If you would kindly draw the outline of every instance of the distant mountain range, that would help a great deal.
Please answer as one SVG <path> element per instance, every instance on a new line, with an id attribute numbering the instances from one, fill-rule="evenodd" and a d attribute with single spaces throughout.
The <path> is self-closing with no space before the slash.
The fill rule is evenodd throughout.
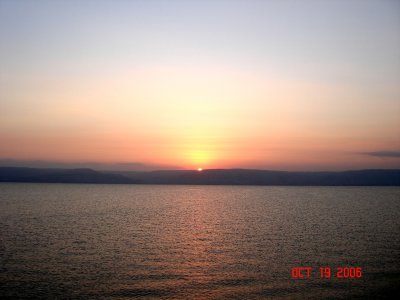
<path id="1" fill-rule="evenodd" d="M 146 171 L 163 170 L 180 169 L 179 167 L 166 165 L 152 164 L 147 164 L 139 162 L 130 162 L 108 163 L 86 161 L 76 162 L 68 162 L 45 160 L 24 160 L 8 159 L 2 158 L 4 159 L 0 159 L 0 166 L 7 167 L 16 167 L 37 168 L 50 169 L 48 168 L 65 169 L 90 169 L 99 170 L 122 171 Z"/>
<path id="2" fill-rule="evenodd" d="M 0 167 L 0 182 L 24 182 L 47 183 L 101 183 L 124 184 L 159 184 L 214 185 L 269 185 L 292 186 L 400 186 L 400 169 L 373 170 L 363 170 L 332 172 L 295 172 L 262 170 L 242 169 L 212 169 L 204 170 L 200 172 L 196 170 L 174 170 L 152 171 L 148 172 L 142 171 L 96 171 L 88 168 L 72 169 L 44 168 L 6 167 Z"/>

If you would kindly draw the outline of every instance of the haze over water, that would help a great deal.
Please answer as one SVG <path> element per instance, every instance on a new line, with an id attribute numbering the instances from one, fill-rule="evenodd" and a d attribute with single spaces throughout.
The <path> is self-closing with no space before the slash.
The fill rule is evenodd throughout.
<path id="1" fill-rule="evenodd" d="M 279 299 L 346 298 L 381 298 L 400 285 L 400 239 L 399 234 L 400 222 L 400 189 L 388 187 L 284 187 L 117 185 L 53 184 L 11 184 L 1 183 L 0 188 L 0 249 L 1 267 L 0 272 L 1 294 L 10 299 L 132 299 L 263 299 L 274 297 Z M 363 275 L 361 279 L 320 279 L 318 269 L 323 266 L 334 268 L 345 266 L 362 267 Z M 314 271 L 311 279 L 291 279 L 291 268 L 311 266 Z"/>

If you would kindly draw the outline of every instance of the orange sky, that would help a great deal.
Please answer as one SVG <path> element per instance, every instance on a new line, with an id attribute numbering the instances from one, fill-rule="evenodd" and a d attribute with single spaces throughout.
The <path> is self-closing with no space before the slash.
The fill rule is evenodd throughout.
<path id="1" fill-rule="evenodd" d="M 399 18 L 390 14 L 390 9 L 377 7 L 382 19 L 371 19 L 367 14 L 353 27 L 334 26 L 342 10 L 331 12 L 322 6 L 319 11 L 328 21 L 319 18 L 318 24 L 309 24 L 285 7 L 278 7 L 282 16 L 292 16 L 294 25 L 265 33 L 262 28 L 243 30 L 229 13 L 220 15 L 223 20 L 191 11 L 193 17 L 177 23 L 170 21 L 168 13 L 159 16 L 155 24 L 144 18 L 129 27 L 130 19 L 120 3 L 107 25 L 91 17 L 85 6 L 70 16 L 46 2 L 53 14 L 51 18 L 47 15 L 8 4 L 2 10 L 7 12 L 0 24 L 0 37 L 7 42 L 0 53 L 1 72 L 0 83 L 0 159 L 119 163 L 130 162 L 190 169 L 205 168 L 251 168 L 297 170 L 323 170 L 365 168 L 400 168 L 400 76 L 398 55 L 400 40 L 394 37 L 398 30 L 394 25 Z M 281 20 L 266 13 L 247 19 L 245 26 L 267 21 L 278 28 Z M 378 22 L 377 33 L 363 28 L 371 22 Z M 233 7 L 246 18 L 251 9 L 242 4 L 244 10 Z M 61 18 L 53 25 L 64 34 L 48 26 L 55 15 Z M 69 17 L 82 26 L 69 28 Z M 24 35 L 25 26 L 32 31 L 32 38 Z M 297 35 L 304 36 L 304 40 L 293 44 Z M 204 25 L 205 15 L 214 26 Z M 350 15 L 343 16 L 345 22 L 352 20 Z M 18 19 L 33 23 L 17 24 Z M 354 41 L 354 32 L 361 40 Z M 310 12 L 298 12 L 306 17 Z M 100 6 L 98 13 L 106 14 Z M 159 14 L 149 9 L 148 14 Z M 177 13 L 171 7 L 170 14 Z"/>

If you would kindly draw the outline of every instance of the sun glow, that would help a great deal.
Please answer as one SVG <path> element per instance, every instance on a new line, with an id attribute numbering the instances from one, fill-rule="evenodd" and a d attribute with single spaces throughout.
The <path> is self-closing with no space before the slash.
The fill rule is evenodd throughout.
<path id="1" fill-rule="evenodd" d="M 194 168 L 200 171 L 199 169 L 203 169 L 205 166 L 209 166 L 212 160 L 212 156 L 213 156 L 210 150 L 206 149 L 202 150 L 204 149 L 199 150 L 195 149 L 197 150 L 192 150 L 187 152 L 186 156 L 187 166 L 190 168 Z"/>
<path id="2" fill-rule="evenodd" d="M 200 172 L 204 170 L 202 168 L 198 168 L 198 169 L 196 170 Z"/>

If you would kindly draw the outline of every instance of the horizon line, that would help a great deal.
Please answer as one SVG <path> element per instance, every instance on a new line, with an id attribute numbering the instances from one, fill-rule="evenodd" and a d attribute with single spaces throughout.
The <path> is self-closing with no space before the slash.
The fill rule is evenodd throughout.
<path id="1" fill-rule="evenodd" d="M 400 167 L 392 168 L 372 168 L 354 169 L 332 170 L 307 170 L 292 170 L 270 169 L 248 168 L 233 167 L 231 168 L 205 168 L 200 170 L 198 169 L 166 169 L 144 170 L 118 170 L 96 169 L 88 167 L 42 167 L 20 166 L 14 166 L 0 165 L 0 168 L 15 168 L 38 169 L 71 170 L 90 170 L 100 172 L 139 172 L 143 173 L 160 172 L 168 172 L 172 171 L 179 172 L 196 172 L 200 173 L 208 171 L 233 171 L 237 170 L 250 171 L 264 171 L 275 172 L 298 173 L 337 173 L 342 172 L 365 171 L 378 171 L 382 170 L 386 171 L 391 170 L 400 170 Z"/>

